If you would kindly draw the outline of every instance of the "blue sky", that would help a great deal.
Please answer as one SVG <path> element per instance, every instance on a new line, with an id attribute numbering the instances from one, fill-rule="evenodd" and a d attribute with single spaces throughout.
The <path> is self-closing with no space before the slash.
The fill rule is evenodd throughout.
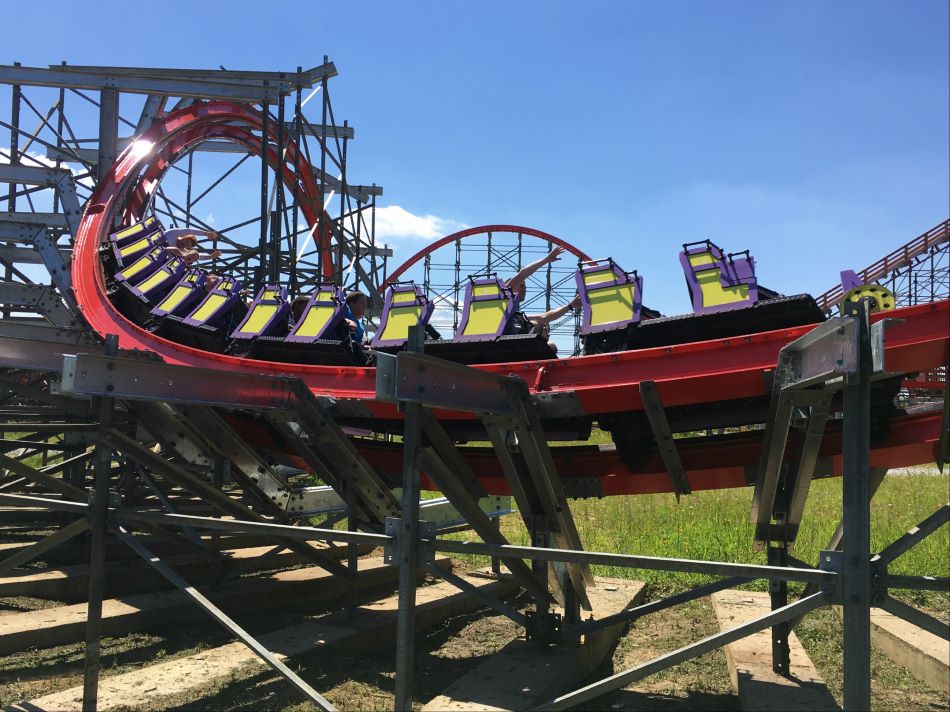
<path id="1" fill-rule="evenodd" d="M 18 3 L 13 15 L 19 32 L 5 34 L 1 62 L 38 66 L 54 63 L 285 70 L 318 65 L 327 53 L 340 70 L 330 89 L 339 120 L 347 117 L 357 130 L 349 157 L 350 180 L 384 185 L 383 205 L 398 206 L 423 220 L 408 223 L 429 236 L 462 225 L 516 223 L 541 229 L 573 242 L 595 256 L 610 256 L 645 275 L 645 301 L 670 313 L 686 311 L 688 303 L 676 254 L 681 242 L 709 238 L 731 250 L 749 248 L 758 260 L 760 282 L 785 293 L 820 292 L 836 283 L 839 270 L 866 265 L 950 215 L 950 19 L 947 0 L 912 0 L 908 2 L 542 2 L 310 3 L 277 15 L 291 5 L 239 2 L 211 6 L 173 1 L 145 6 L 129 3 Z M 424 246 L 424 235 L 387 237 L 403 257 Z"/>

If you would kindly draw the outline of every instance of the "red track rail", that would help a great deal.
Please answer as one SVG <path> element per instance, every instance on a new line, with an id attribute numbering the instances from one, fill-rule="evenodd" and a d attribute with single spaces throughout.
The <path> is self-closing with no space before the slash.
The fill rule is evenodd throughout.
<path id="1" fill-rule="evenodd" d="M 658 450 L 652 450 L 640 470 L 633 472 L 624 465 L 616 451 L 595 446 L 551 448 L 562 480 L 596 480 L 605 495 L 647 494 L 672 492 L 671 481 Z M 678 451 L 693 490 L 743 487 L 753 482 L 762 444 L 762 431 L 757 431 L 715 439 L 677 440 Z M 896 417 L 892 422 L 889 437 L 873 446 L 870 453 L 870 466 L 887 468 L 934 462 L 939 441 L 941 412 L 932 411 Z M 494 495 L 511 494 L 497 458 L 489 448 L 466 448 L 459 450 L 473 472 L 477 472 L 486 493 Z M 400 446 L 359 439 L 355 441 L 361 453 L 378 472 L 395 482 L 399 482 L 403 460 Z M 285 462 L 300 467 L 307 467 L 285 443 L 274 439 L 273 433 L 261 425 L 232 417 L 230 423 L 250 443 L 281 454 Z M 840 421 L 830 423 L 821 443 L 818 471 L 825 476 L 840 476 L 842 469 Z M 786 461 L 793 457 L 798 443 L 796 433 L 791 433 L 786 451 Z M 436 489 L 424 475 L 423 487 Z"/>

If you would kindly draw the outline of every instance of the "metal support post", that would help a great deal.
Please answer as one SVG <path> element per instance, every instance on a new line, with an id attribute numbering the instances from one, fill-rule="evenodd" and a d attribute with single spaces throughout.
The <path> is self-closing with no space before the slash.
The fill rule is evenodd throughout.
<path id="1" fill-rule="evenodd" d="M 327 243 L 325 243 L 327 227 L 326 222 L 326 209 L 320 209 L 318 216 L 317 230 L 314 240 L 317 251 L 317 259 L 318 273 L 321 278 L 325 278 L 327 274 L 334 275 L 333 266 L 325 264 L 325 248 Z M 327 136 L 319 138 L 320 148 L 320 165 L 319 192 L 322 201 L 326 201 L 327 191 L 326 173 L 327 163 Z M 322 126 L 327 126 L 328 95 L 326 76 L 321 82 Z"/>
<path id="2" fill-rule="evenodd" d="M 21 91 L 20 84 L 12 84 L 11 124 L 10 131 L 10 165 L 19 165 L 19 134 Z M 7 211 L 11 213 L 16 212 L 16 200 L 17 186 L 16 182 L 11 182 L 8 189 L 7 206 Z M 11 264 L 6 264 L 4 270 L 3 279 L 7 282 L 12 281 L 13 275 L 13 269 Z M 0 313 L 5 320 L 11 316 L 9 306 L 5 305 Z M 19 66 L 20 62 L 15 62 L 14 67 Z"/>
<path id="3" fill-rule="evenodd" d="M 549 601 L 541 597 L 535 597 L 535 610 L 527 613 L 526 637 L 542 646 L 547 646 L 555 641 L 555 633 L 557 614 L 551 611 Z M 536 513 L 532 516 L 526 517 L 530 522 L 531 547 L 542 548 L 549 548 L 550 540 L 549 526 L 545 516 Z M 544 582 L 548 580 L 550 566 L 549 562 L 537 559 L 532 559 L 531 566 L 532 572 L 537 580 Z"/>
<path id="4" fill-rule="evenodd" d="M 399 589 L 396 646 L 395 687 L 395 709 L 400 711 L 412 709 L 415 604 L 416 596 L 416 578 L 418 566 L 419 523 L 419 470 L 415 458 L 421 441 L 422 423 L 421 403 L 405 403 L 405 422 L 403 452 L 403 484 L 400 526 L 397 539 L 397 549 L 399 560 Z M 421 354 L 425 336 L 424 327 L 418 325 L 410 327 L 407 349 Z"/>
<path id="5" fill-rule="evenodd" d="M 658 390 L 654 381 L 642 381 L 639 386 L 640 395 L 649 424 L 659 451 L 671 480 L 676 498 L 678 502 L 681 495 L 691 493 L 691 488 L 687 474 L 679 456 Z"/>
<path id="6" fill-rule="evenodd" d="M 105 553 L 109 496 L 109 486 L 112 452 L 108 445 L 100 441 L 96 448 L 95 471 L 91 525 L 92 535 L 89 574 L 89 589 L 87 613 L 83 699 L 82 707 L 85 712 L 93 712 L 97 709 L 98 683 L 100 668 L 100 633 L 105 570 Z M 100 401 L 100 435 L 104 437 L 112 426 L 114 398 L 104 396 Z M 115 356 L 118 350 L 118 336 L 110 333 L 105 340 L 105 354 Z"/>
<path id="7" fill-rule="evenodd" d="M 788 640 L 790 629 L 788 620 L 775 622 L 772 628 L 772 664 L 774 672 L 785 675 L 789 673 L 790 665 L 790 650 Z M 784 580 L 772 579 L 769 583 L 769 589 L 772 611 L 788 606 L 788 582 Z M 784 541 L 775 546 L 769 546 L 767 553 L 767 561 L 770 566 L 788 566 L 788 545 Z"/>
<path id="8" fill-rule="evenodd" d="M 870 710 L 870 609 L 872 574 L 870 562 L 870 483 L 869 460 L 870 436 L 870 381 L 871 357 L 867 305 L 862 302 L 845 304 L 845 315 L 854 319 L 857 326 L 857 369 L 845 377 L 843 415 L 843 552 L 842 573 L 844 673 L 844 709 L 849 710 Z"/>
<path id="9" fill-rule="evenodd" d="M 352 618 L 356 612 L 358 592 L 358 545 L 354 542 L 346 543 L 347 551 L 347 567 L 353 576 L 352 588 L 346 610 L 348 617 Z M 347 508 L 347 531 L 358 531 L 359 521 L 357 515 L 358 497 L 351 484 L 348 482 L 343 485 L 344 489 L 344 498 Z"/>
<path id="10" fill-rule="evenodd" d="M 495 556 L 491 556 L 491 570 L 494 575 L 499 576 L 501 573 L 501 562 L 499 558 Z M 500 536 L 501 528 L 501 518 L 499 517 L 495 519 L 495 524 Z"/>
<path id="11" fill-rule="evenodd" d="M 253 291 L 258 292 L 267 280 L 268 224 L 269 211 L 268 200 L 268 176 L 269 166 L 268 162 L 269 140 L 269 104 L 265 102 L 262 107 L 261 156 L 261 187 L 260 218 L 261 222 L 258 251 L 259 262 Z M 276 179 L 279 187 L 280 169 L 278 164 Z M 267 86 L 268 82 L 265 80 L 263 85 Z"/>
<path id="12" fill-rule="evenodd" d="M 564 598 L 563 605 L 563 622 L 567 624 L 575 625 L 581 622 L 580 604 L 567 566 L 560 566 L 555 569 L 559 579 Z"/>
<path id="13" fill-rule="evenodd" d="M 283 253 L 281 242 L 283 222 L 285 215 L 285 198 L 284 187 L 282 183 L 285 164 L 285 98 L 282 94 L 277 103 L 278 114 L 276 144 L 275 150 L 276 158 L 274 187 L 275 195 L 275 208 L 272 212 L 271 232 L 272 260 L 270 267 L 270 283 L 277 283 L 280 279 L 282 266 L 281 261 Z"/>
<path id="14" fill-rule="evenodd" d="M 213 457 L 212 483 L 217 490 L 223 491 L 226 470 L 229 470 L 230 463 L 223 455 L 217 454 Z M 220 532 L 214 531 L 211 535 L 212 544 L 216 549 L 220 539 Z M 212 509 L 212 516 L 216 516 L 217 512 Z"/>
<path id="15" fill-rule="evenodd" d="M 118 114 L 118 90 L 110 88 L 103 88 L 100 93 L 99 139 L 98 150 L 98 157 L 96 169 L 98 182 L 102 180 L 115 161 L 117 152 Z"/>

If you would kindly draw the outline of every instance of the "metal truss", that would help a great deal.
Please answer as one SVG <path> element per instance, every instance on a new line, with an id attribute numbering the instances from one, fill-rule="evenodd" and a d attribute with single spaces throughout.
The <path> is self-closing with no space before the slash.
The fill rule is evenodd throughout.
<path id="1" fill-rule="evenodd" d="M 871 381 L 887 372 L 881 357 L 887 324 L 869 326 L 863 303 L 784 349 L 776 376 L 753 513 L 757 539 L 782 555 L 770 554 L 768 565 L 678 559 L 583 550 L 537 415 L 538 405 L 518 377 L 496 375 L 421 354 L 422 330 L 414 329 L 411 349 L 380 361 L 376 397 L 401 403 L 406 417 L 401 500 L 392 495 L 392 486 L 369 466 L 326 408 L 294 379 L 218 372 L 212 381 L 210 374 L 115 352 L 113 340 L 87 354 L 65 337 L 41 347 L 49 364 L 58 350 L 61 366 L 42 376 L 26 369 L 37 361 L 16 338 L 0 337 L 0 364 L 11 369 L 0 383 L 7 399 L 6 431 L 24 433 L 0 458 L 0 503 L 62 511 L 69 522 L 55 533 L 0 563 L 0 572 L 25 563 L 89 529 L 92 533 L 86 677 L 86 708 L 95 709 L 104 548 L 109 535 L 126 544 L 321 709 L 333 709 L 327 701 L 150 551 L 132 531 L 147 532 L 198 549 L 195 530 L 266 535 L 277 549 L 291 546 L 344 578 L 356 575 L 356 557 L 350 554 L 346 568 L 326 559 L 312 544 L 385 546 L 388 561 L 401 569 L 396 666 L 397 709 L 407 709 L 412 699 L 413 621 L 416 571 L 421 567 L 519 623 L 540 646 L 557 645 L 753 579 L 771 581 L 773 610 L 754 621 L 712 636 L 544 703 L 539 709 L 563 709 L 592 699 L 760 630 L 773 628 L 773 663 L 781 671 L 787 631 L 806 613 L 829 603 L 844 607 L 845 708 L 866 709 L 870 701 L 869 608 L 875 604 L 946 639 L 948 626 L 890 596 L 894 588 L 949 590 L 947 579 L 890 575 L 890 563 L 950 520 L 947 505 L 880 552 L 870 552 L 869 501 L 884 472 L 870 472 L 867 462 Z M 842 525 L 815 568 L 788 555 L 809 478 L 815 437 L 824 422 L 822 403 L 835 389 L 843 393 L 845 427 Z M 532 546 L 513 546 L 504 539 L 484 507 L 484 491 L 429 408 L 474 411 L 485 424 L 532 540 Z M 594 565 L 714 575 L 714 582 L 593 622 L 578 617 Z M 297 454 L 316 472 L 325 474 L 335 498 L 299 485 L 241 441 L 225 416 L 235 408 L 263 416 L 286 437 L 298 441 Z M 435 552 L 488 555 L 503 560 L 534 600 L 534 610 L 522 611 L 480 592 L 433 562 Z M 457 541 L 438 536 L 450 526 L 432 526 L 419 494 L 420 469 L 441 487 L 458 520 L 466 520 L 482 541 Z M 793 409 L 810 409 L 791 477 L 778 466 L 775 453 L 783 449 Z M 300 516 L 313 514 L 322 502 L 329 510 L 344 506 L 351 522 L 347 531 L 299 524 Z M 180 514 L 175 507 L 172 492 L 187 492 L 227 518 Z M 803 597 L 790 603 L 786 594 L 789 580 L 807 584 Z M 225 492 L 224 470 L 244 495 L 239 502 Z M 27 465 L 22 460 L 43 451 L 50 454 L 46 466 Z M 143 499 L 159 492 L 158 505 L 143 506 Z M 662 433 L 662 404 L 658 404 L 657 433 Z M 551 607 L 553 597 L 563 609 L 563 620 Z M 95 481 L 91 503 L 85 489 L 91 478 Z M 68 432 L 84 439 L 66 444 Z"/>
<path id="2" fill-rule="evenodd" d="M 308 293 L 315 283 L 327 277 L 370 294 L 373 310 L 382 306 L 377 290 L 384 279 L 390 248 L 375 245 L 375 206 L 382 187 L 356 184 L 347 173 L 347 155 L 356 133 L 347 121 L 337 122 L 327 83 L 338 71 L 326 57 L 323 64 L 308 70 L 273 72 L 52 65 L 47 68 L 0 66 L 0 83 L 11 87 L 10 114 L 0 118 L 0 133 L 8 132 L 8 141 L 0 141 L 0 212 L 0 307 L 5 318 L 34 312 L 56 327 L 75 324 L 76 318 L 70 287 L 69 258 L 82 207 L 122 151 L 157 119 L 194 102 L 221 100 L 242 102 L 260 107 L 272 149 L 281 154 L 291 142 L 301 148 L 300 155 L 311 168 L 325 204 L 317 224 L 311 228 L 299 219 L 297 190 L 276 180 L 266 161 L 256 160 L 245 146 L 225 140 L 206 141 L 168 166 L 149 209 L 168 226 L 191 227 L 213 235 L 205 250 L 220 249 L 221 257 L 210 264 L 213 270 L 233 270 L 252 291 L 269 282 L 282 282 L 293 294 Z M 234 180 L 256 179 L 259 183 L 258 214 L 230 225 L 213 225 L 207 221 L 206 204 L 229 191 Z M 32 265 L 43 264 L 55 290 L 48 294 L 3 285 L 31 285 L 44 279 Z M 328 235 L 333 244 L 329 250 L 319 250 L 314 235 Z"/>
<path id="3" fill-rule="evenodd" d="M 28 548 L 0 561 L 0 572 L 20 566 L 91 529 L 92 536 L 86 654 L 84 709 L 95 709 L 99 662 L 99 646 L 105 541 L 111 535 L 128 546 L 321 709 L 334 709 L 324 698 L 158 557 L 132 531 L 148 533 L 214 559 L 218 556 L 194 535 L 196 530 L 264 535 L 275 543 L 267 557 L 286 546 L 343 579 L 354 580 L 359 571 L 355 547 L 392 544 L 392 538 L 382 534 L 383 515 L 400 513 L 391 488 L 377 477 L 312 393 L 289 379 L 217 379 L 222 391 L 216 399 L 202 398 L 196 387 L 214 376 L 116 351 L 112 338 L 103 346 L 78 346 L 67 339 L 47 342 L 30 352 L 21 339 L 0 337 L 0 365 L 6 367 L 0 387 L 8 403 L 2 430 L 21 433 L 0 456 L 0 496 L 6 504 L 46 507 L 80 517 Z M 229 407 L 284 414 L 275 422 L 287 427 L 331 477 L 334 488 L 296 485 L 240 438 L 223 417 Z M 415 504 L 433 524 L 429 532 L 454 531 L 466 521 L 445 499 Z M 229 519 L 180 514 L 171 493 L 186 493 Z M 300 525 L 313 515 L 328 514 L 328 523 L 340 518 L 340 511 L 366 533 Z M 486 520 L 511 511 L 505 497 L 482 498 L 477 505 Z M 341 566 L 313 545 L 314 540 L 348 547 L 347 566 Z M 49 450 L 56 461 L 40 467 L 23 464 L 24 459 Z M 225 491 L 223 472 L 241 489 L 241 501 Z M 80 453 L 75 454 L 78 443 L 64 444 L 67 433 L 85 434 Z M 30 375 L 31 387 L 21 381 L 38 366 L 49 365 L 44 374 Z M 55 477 L 69 467 L 78 468 L 78 477 Z M 146 504 L 154 494 L 161 507 Z M 167 389 L 172 381 L 178 386 L 171 394 Z M 93 397 L 97 406 L 83 407 Z M 191 389 L 193 399 L 181 395 Z"/>
<path id="4" fill-rule="evenodd" d="M 891 289 L 897 299 L 897 304 L 903 306 L 950 298 L 947 255 L 950 248 L 950 220 L 945 220 L 857 273 L 859 278 L 865 282 L 877 282 Z M 816 298 L 820 307 L 829 313 L 835 308 L 843 295 L 840 283 Z"/>
<path id="5" fill-rule="evenodd" d="M 570 245 L 538 231 L 512 226 L 488 226 L 464 230 L 437 242 L 402 265 L 392 277 L 404 277 L 419 280 L 436 307 L 432 323 L 447 338 L 458 328 L 466 282 L 469 277 L 481 277 L 496 274 L 502 278 L 511 277 L 526 265 L 543 257 L 560 244 L 570 250 L 560 262 L 544 266 L 527 280 L 528 294 L 521 307 L 529 313 L 541 313 L 570 302 L 576 293 L 573 259 L 587 257 Z M 550 325 L 553 338 L 572 343 L 572 355 L 581 353 L 580 315 L 569 313 Z"/>
<path id="6" fill-rule="evenodd" d="M 589 701 L 659 671 L 770 627 L 773 632 L 773 663 L 777 671 L 788 671 L 787 632 L 804 614 L 828 604 L 844 606 L 845 708 L 858 710 L 870 707 L 870 606 L 874 603 L 947 639 L 947 626 L 889 596 L 889 587 L 950 590 L 948 579 L 888 576 L 886 567 L 894 558 L 947 522 L 950 507 L 945 507 L 879 554 L 870 552 L 870 499 L 884 472 L 869 474 L 870 384 L 887 373 L 882 360 L 886 321 L 870 327 L 864 303 L 855 305 L 846 315 L 820 327 L 785 348 L 777 371 L 753 511 L 757 540 L 781 542 L 765 566 L 666 559 L 644 556 L 581 551 L 579 547 L 547 548 L 537 545 L 543 539 L 532 536 L 533 547 L 436 540 L 434 551 L 485 555 L 533 560 L 535 574 L 542 572 L 549 562 L 587 566 L 595 564 L 723 576 L 723 580 L 592 623 L 573 622 L 562 635 L 571 641 L 592 630 L 639 617 L 758 577 L 770 580 L 773 611 L 756 620 L 705 639 L 542 704 L 537 709 L 564 709 Z M 406 408 L 427 406 L 479 412 L 489 426 L 504 422 L 508 431 L 492 433 L 492 445 L 503 464 L 517 453 L 528 461 L 535 443 L 516 422 L 530 423 L 530 413 L 524 409 L 517 377 L 501 377 L 405 351 L 380 365 L 376 396 L 404 403 Z M 814 569 L 787 555 L 789 535 L 793 541 L 833 390 L 843 390 L 845 429 L 842 526 Z M 797 476 L 780 483 L 777 453 L 784 450 L 793 406 L 809 408 L 804 437 L 793 466 Z M 407 447 L 404 474 L 407 480 L 418 477 L 418 464 L 432 477 L 432 460 Z M 511 475 L 515 469 L 509 463 L 504 469 L 522 513 L 540 514 L 518 488 L 525 482 Z M 470 480 L 460 467 L 460 483 L 448 497 L 463 502 L 472 497 Z M 569 534 L 570 510 L 565 508 L 561 522 L 547 521 L 548 533 Z M 806 593 L 797 602 L 788 602 L 787 581 L 808 583 Z M 411 701 L 411 681 L 397 681 L 397 709 Z M 413 429 L 431 431 L 423 418 L 407 421 L 406 440 L 410 442 Z M 525 620 L 530 629 L 532 618 L 543 620 L 547 601 L 536 599 L 537 613 Z M 537 628 L 533 637 L 546 644 L 558 637 Z M 556 470 L 543 468 L 534 474 L 552 481 L 557 479 Z M 662 405 L 658 406 L 656 432 L 662 432 Z M 411 641 L 397 652 L 411 658 Z M 675 464 L 675 448 L 666 462 Z M 394 531 L 405 533 L 408 527 L 394 527 Z M 776 512 L 780 524 L 771 524 Z M 844 552 L 836 551 L 843 540 Z"/>

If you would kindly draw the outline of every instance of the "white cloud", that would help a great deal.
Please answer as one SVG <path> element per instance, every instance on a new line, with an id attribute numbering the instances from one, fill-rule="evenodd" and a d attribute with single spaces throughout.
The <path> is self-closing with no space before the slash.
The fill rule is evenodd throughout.
<path id="1" fill-rule="evenodd" d="M 44 155 L 30 151 L 25 154 L 20 153 L 19 164 L 27 166 L 32 166 L 55 167 L 55 162 Z M 0 146 L 0 164 L 9 164 L 11 151 L 10 146 Z"/>
<path id="2" fill-rule="evenodd" d="M 397 205 L 376 208 L 376 241 L 381 241 L 404 238 L 411 239 L 433 240 L 468 227 L 466 224 L 454 220 L 443 218 L 430 214 L 419 216 L 412 213 Z"/>

